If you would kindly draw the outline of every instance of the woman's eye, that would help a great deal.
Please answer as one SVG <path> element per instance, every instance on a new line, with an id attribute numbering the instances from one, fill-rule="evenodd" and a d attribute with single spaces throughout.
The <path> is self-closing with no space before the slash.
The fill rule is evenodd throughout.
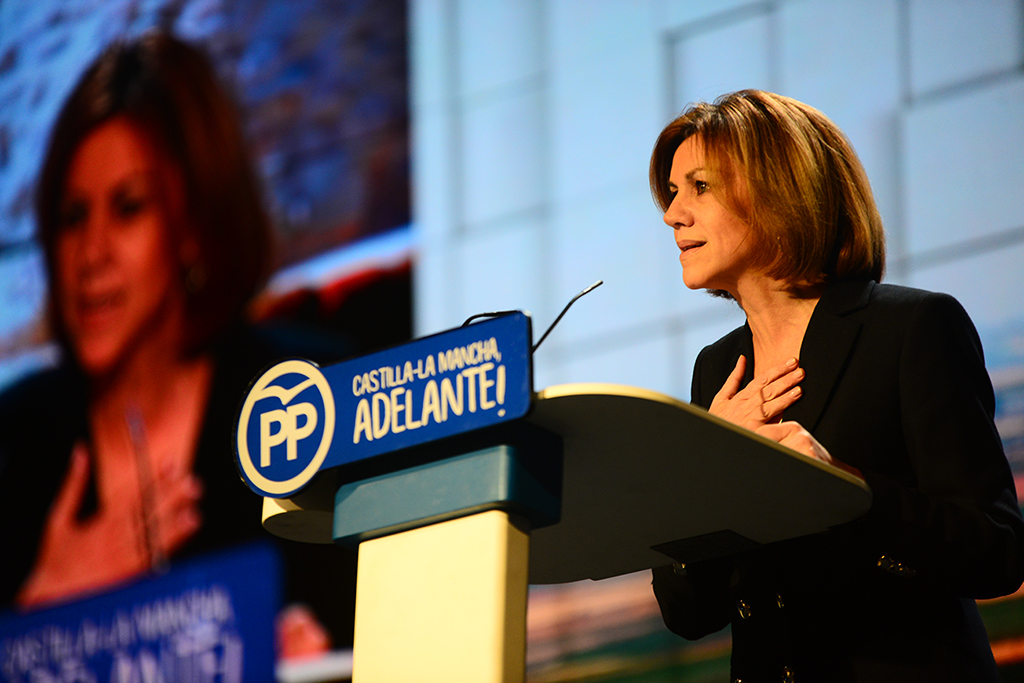
<path id="1" fill-rule="evenodd" d="M 73 202 L 62 208 L 59 219 L 59 228 L 64 229 L 73 228 L 81 225 L 86 222 L 88 214 L 88 209 L 84 202 Z"/>
<path id="2" fill-rule="evenodd" d="M 694 183 L 694 187 L 697 195 L 702 195 L 707 191 L 708 187 L 707 182 L 699 180 L 695 180 Z"/>
<path id="3" fill-rule="evenodd" d="M 137 216 L 145 210 L 146 200 L 140 197 L 129 195 L 122 195 L 116 197 L 113 203 L 114 214 L 121 220 L 131 220 Z"/>

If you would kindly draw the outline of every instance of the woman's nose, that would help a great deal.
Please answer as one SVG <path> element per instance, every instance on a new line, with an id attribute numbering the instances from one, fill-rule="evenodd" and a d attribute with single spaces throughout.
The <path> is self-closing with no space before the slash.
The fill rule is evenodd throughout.
<path id="1" fill-rule="evenodd" d="M 110 257 L 111 233 L 107 218 L 99 212 L 93 212 L 80 234 L 79 250 L 82 261 L 82 265 L 88 268 L 93 268 L 106 262 Z"/>
<path id="2" fill-rule="evenodd" d="M 673 199 L 665 213 L 663 219 L 666 224 L 673 228 L 688 227 L 693 225 L 693 217 L 692 213 L 686 205 L 683 199 L 678 194 Z"/>

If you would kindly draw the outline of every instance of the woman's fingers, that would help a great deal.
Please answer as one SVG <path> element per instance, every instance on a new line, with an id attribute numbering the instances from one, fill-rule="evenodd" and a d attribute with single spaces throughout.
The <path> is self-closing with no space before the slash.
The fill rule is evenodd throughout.
<path id="1" fill-rule="evenodd" d="M 49 521 L 51 525 L 61 525 L 72 526 L 76 523 L 77 517 L 89 479 L 89 460 L 86 448 L 83 443 L 77 443 L 73 448 L 66 477 L 58 495 L 54 501 Z"/>
<path id="2" fill-rule="evenodd" d="M 760 379 L 763 385 L 767 385 L 791 373 L 798 368 L 798 360 L 791 357 L 781 364 L 768 370 Z"/>
<path id="3" fill-rule="evenodd" d="M 278 654 L 283 660 L 300 659 L 322 655 L 330 650 L 332 644 L 329 633 L 310 608 L 304 605 L 294 604 L 285 608 L 278 616 L 276 623 Z"/>
<path id="4" fill-rule="evenodd" d="M 765 421 L 767 421 L 782 414 L 786 409 L 797 401 L 802 396 L 802 389 L 798 386 L 794 386 L 783 393 L 768 400 L 763 401 L 762 406 L 762 411 Z"/>
<path id="5" fill-rule="evenodd" d="M 798 422 L 792 421 L 787 421 L 774 424 L 767 424 L 756 430 L 758 434 L 774 441 L 785 444 L 784 441 L 792 442 L 793 437 L 800 432 L 804 428 Z"/>
<path id="6" fill-rule="evenodd" d="M 757 434 L 776 441 L 782 445 L 815 459 L 831 464 L 833 460 L 827 450 L 801 425 L 793 420 L 776 424 L 765 425 L 756 430 Z"/>
<path id="7" fill-rule="evenodd" d="M 203 492 L 201 482 L 188 467 L 179 462 L 165 462 L 157 470 L 157 477 L 151 486 L 148 500 L 144 504 L 146 533 L 162 554 L 169 555 L 187 541 L 201 526 L 201 515 L 198 504 Z"/>
<path id="8" fill-rule="evenodd" d="M 202 496 L 202 485 L 198 478 L 190 471 L 186 469 L 163 471 L 157 486 L 161 493 L 158 497 L 155 513 L 160 540 L 165 553 L 172 553 L 198 530 L 201 524 L 201 515 L 198 504 Z"/>
<path id="9" fill-rule="evenodd" d="M 779 443 L 800 453 L 848 472 L 858 477 L 863 478 L 860 471 L 832 457 L 828 450 L 807 430 L 801 425 L 793 420 L 776 424 L 767 424 L 757 429 L 756 433 Z"/>
<path id="10" fill-rule="evenodd" d="M 740 390 L 746 367 L 746 356 L 740 355 L 734 368 L 716 397 L 721 397 L 725 399 L 733 398 Z"/>
<path id="11" fill-rule="evenodd" d="M 715 396 L 711 405 L 710 412 L 735 422 L 730 415 L 734 411 L 729 409 L 736 404 L 731 403 L 739 394 L 746 367 L 746 357 L 740 355 L 734 368 L 719 391 Z"/>
<path id="12" fill-rule="evenodd" d="M 770 370 L 763 376 L 754 380 L 750 385 L 752 389 L 756 383 L 760 385 L 757 389 L 763 401 L 768 401 L 778 397 L 794 387 L 804 378 L 804 370 L 798 366 L 798 362 L 796 358 L 791 358 L 784 363 Z"/>
<path id="13" fill-rule="evenodd" d="M 747 362 L 745 357 L 740 356 L 735 367 L 714 399 L 710 409 L 711 413 L 751 430 L 755 430 L 778 416 L 803 395 L 798 384 L 804 379 L 804 370 L 798 366 L 797 359 L 791 358 L 751 381 L 747 386 L 740 389 Z"/>
<path id="14" fill-rule="evenodd" d="M 787 408 L 798 400 L 802 394 L 799 384 L 803 379 L 805 374 L 804 370 L 798 366 L 797 358 L 790 358 L 784 363 L 771 369 L 760 377 L 753 380 L 745 390 L 751 393 L 750 399 L 759 402 L 762 420 L 766 422 L 779 415 Z"/>

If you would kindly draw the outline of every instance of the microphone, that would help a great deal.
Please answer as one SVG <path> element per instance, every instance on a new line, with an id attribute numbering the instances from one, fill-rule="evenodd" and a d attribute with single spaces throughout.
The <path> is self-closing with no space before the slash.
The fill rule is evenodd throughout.
<path id="1" fill-rule="evenodd" d="M 540 345 L 546 338 L 573 304 L 583 296 L 603 284 L 603 280 L 598 280 L 575 295 L 566 305 L 537 342 L 531 348 L 531 353 L 535 352 Z M 518 312 L 510 310 L 508 311 L 501 311 L 481 313 L 471 316 L 464 321 L 462 327 L 468 326 L 473 320 L 480 318 L 490 318 Z"/>
<path id="2" fill-rule="evenodd" d="M 579 299 L 586 294 L 603 284 L 603 280 L 599 280 L 590 285 L 575 295 L 566 305 L 561 312 L 547 329 L 538 341 L 531 349 L 531 353 L 535 352 L 540 345 L 554 328 L 573 304 Z"/>

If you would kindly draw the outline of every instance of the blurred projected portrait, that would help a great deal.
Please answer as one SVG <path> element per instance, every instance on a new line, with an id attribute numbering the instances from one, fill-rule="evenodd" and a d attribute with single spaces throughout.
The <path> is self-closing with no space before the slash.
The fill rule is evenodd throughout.
<path id="1" fill-rule="evenodd" d="M 272 226 L 235 107 L 203 51 L 163 31 L 152 31 L 135 41 L 116 41 L 91 64 L 68 97 L 54 125 L 39 176 L 35 207 L 47 276 L 49 319 L 62 361 L 15 384 L 0 397 L 0 483 L 5 514 L 19 522 L 8 537 L 0 578 L 4 605 L 30 610 L 107 590 L 186 557 L 269 535 L 260 528 L 261 500 L 242 484 L 231 457 L 230 436 L 240 395 L 264 366 L 288 355 L 331 363 L 359 349 L 347 338 L 284 325 L 257 325 L 246 314 L 272 269 Z M 355 555 L 340 548 L 281 543 L 289 579 L 288 600 L 279 628 L 284 656 L 323 650 L 331 643 L 324 621 L 345 641 L 350 637 Z"/>
<path id="2" fill-rule="evenodd" d="M 200 531 L 202 487 L 192 468 L 217 363 L 213 344 L 232 324 L 268 269 L 270 230 L 233 113 L 202 54 L 166 35 L 156 33 L 134 44 L 118 44 L 103 54 L 83 78 L 59 116 L 40 178 L 37 211 L 49 278 L 53 328 L 71 367 L 82 390 L 81 431 L 73 436 L 65 477 L 52 504 L 34 565 L 15 599 L 25 606 L 104 587 L 164 561 Z M 87 490 L 95 496 L 95 511 L 81 520 Z"/>

